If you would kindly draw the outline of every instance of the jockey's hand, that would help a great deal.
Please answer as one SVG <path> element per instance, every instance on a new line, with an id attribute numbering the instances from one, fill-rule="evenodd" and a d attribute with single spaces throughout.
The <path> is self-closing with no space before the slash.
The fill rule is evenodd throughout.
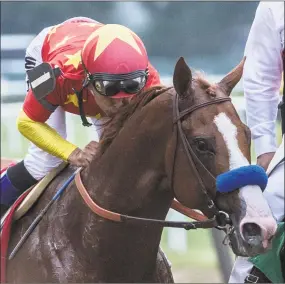
<path id="1" fill-rule="evenodd" d="M 68 159 L 68 162 L 72 165 L 79 167 L 87 167 L 93 159 L 97 151 L 98 145 L 99 144 L 95 141 L 91 141 L 84 149 L 84 150 L 79 149 L 81 148 L 76 148 L 70 155 Z"/>
<path id="2" fill-rule="evenodd" d="M 257 165 L 258 165 L 264 168 L 265 172 L 266 171 L 272 159 L 275 154 L 275 152 L 267 152 L 269 153 L 265 153 L 257 157 Z"/>

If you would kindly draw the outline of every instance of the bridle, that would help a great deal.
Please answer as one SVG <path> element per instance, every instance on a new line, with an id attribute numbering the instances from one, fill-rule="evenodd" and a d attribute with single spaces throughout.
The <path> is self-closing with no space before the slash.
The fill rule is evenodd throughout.
<path id="1" fill-rule="evenodd" d="M 173 174 L 175 166 L 178 139 L 181 139 L 188 162 L 198 181 L 201 186 L 202 191 L 205 196 L 207 202 L 207 206 L 212 216 L 208 220 L 204 215 L 197 213 L 193 210 L 184 206 L 177 201 L 173 199 L 172 208 L 187 216 L 200 221 L 189 222 L 169 221 L 154 219 L 137 217 L 121 214 L 107 210 L 99 206 L 90 196 L 82 182 L 80 171 L 75 175 L 75 181 L 78 191 L 89 208 L 96 214 L 106 219 L 113 221 L 131 224 L 144 223 L 150 223 L 166 227 L 183 228 L 187 230 L 201 228 L 211 228 L 215 227 L 224 230 L 229 225 L 231 225 L 231 221 L 228 214 L 222 211 L 219 211 L 211 197 L 209 195 L 205 185 L 195 165 L 195 160 L 208 174 L 215 182 L 215 178 L 203 164 L 196 155 L 185 135 L 182 128 L 182 119 L 186 116 L 203 107 L 232 100 L 229 98 L 215 98 L 210 101 L 195 105 L 181 112 L 180 113 L 178 104 L 179 100 L 178 94 L 175 94 L 173 102 L 173 111 L 174 121 L 173 121 L 175 137 L 175 145 L 173 153 L 173 157 L 172 170 L 170 180 L 172 186 L 173 182 Z"/>
<path id="2" fill-rule="evenodd" d="M 216 98 L 206 102 L 192 106 L 186 109 L 181 112 L 179 110 L 179 98 L 176 93 L 174 100 L 173 113 L 174 120 L 173 121 L 175 130 L 175 143 L 171 175 L 170 181 L 173 188 L 173 175 L 175 166 L 178 138 L 182 141 L 183 148 L 187 158 L 189 165 L 197 180 L 204 195 L 207 204 L 208 212 L 212 215 L 210 220 L 215 220 L 217 224 L 216 227 L 220 229 L 225 228 L 227 224 L 232 224 L 227 213 L 223 211 L 218 210 L 213 200 L 209 195 L 207 188 L 200 175 L 197 168 L 196 162 L 207 174 L 211 178 L 214 185 L 216 184 L 216 179 L 208 169 L 204 165 L 195 153 L 186 136 L 183 130 L 182 125 L 182 120 L 185 116 L 193 113 L 194 111 L 207 106 L 224 102 L 231 101 L 231 97 L 220 98 Z"/>

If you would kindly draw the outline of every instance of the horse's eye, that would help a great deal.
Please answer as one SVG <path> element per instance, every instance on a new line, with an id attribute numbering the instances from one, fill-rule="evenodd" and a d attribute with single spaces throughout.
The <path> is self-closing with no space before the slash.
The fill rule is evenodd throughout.
<path id="1" fill-rule="evenodd" d="M 206 142 L 202 140 L 199 140 L 196 142 L 198 150 L 201 151 L 207 151 L 208 149 Z"/>

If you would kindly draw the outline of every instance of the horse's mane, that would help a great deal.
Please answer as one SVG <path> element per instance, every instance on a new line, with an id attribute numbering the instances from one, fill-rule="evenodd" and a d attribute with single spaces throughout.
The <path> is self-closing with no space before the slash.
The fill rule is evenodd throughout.
<path id="1" fill-rule="evenodd" d="M 103 130 L 99 151 L 102 155 L 110 145 L 119 132 L 123 126 L 126 120 L 131 116 L 138 110 L 139 110 L 146 105 L 155 98 L 171 89 L 173 87 L 166 87 L 161 85 L 159 86 L 155 86 L 148 89 L 140 92 L 131 100 L 129 104 L 123 107 L 112 116 L 103 126 Z"/>

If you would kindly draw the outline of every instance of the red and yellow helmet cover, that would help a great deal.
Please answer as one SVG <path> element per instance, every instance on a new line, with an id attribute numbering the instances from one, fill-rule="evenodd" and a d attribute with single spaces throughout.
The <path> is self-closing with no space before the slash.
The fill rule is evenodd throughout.
<path id="1" fill-rule="evenodd" d="M 45 38 L 42 49 L 42 54 L 43 62 L 47 62 L 54 66 L 58 66 L 61 70 L 62 73 L 65 78 L 73 80 L 83 80 L 85 76 L 83 68 L 81 62 L 81 55 L 82 49 L 88 37 L 99 27 L 103 25 L 95 22 L 88 21 L 70 20 L 58 25 L 53 26 Z"/>
<path id="2" fill-rule="evenodd" d="M 89 20 L 80 20 L 76 19 L 76 21 L 68 21 L 53 27 L 48 34 L 45 39 L 42 51 L 42 57 L 44 62 L 48 62 L 53 66 L 58 66 L 61 70 L 63 77 L 72 80 L 78 80 L 82 81 L 85 77 L 85 73 L 81 61 L 83 60 L 89 72 L 93 74 L 99 72 L 114 74 L 122 74 L 129 73 L 133 71 L 149 69 L 149 75 L 145 88 L 159 83 L 153 81 L 155 77 L 159 82 L 159 76 L 155 69 L 147 65 L 149 64 L 146 50 L 140 38 L 128 28 L 120 25 L 105 25 Z M 114 97 L 119 98 L 124 96 L 128 97 L 131 95 L 121 92 Z"/>
<path id="3" fill-rule="evenodd" d="M 97 73 L 120 74 L 128 73 L 139 70 L 145 70 L 148 65 L 148 56 L 144 45 L 141 39 L 133 32 L 128 28 L 124 26 L 115 24 L 108 24 L 106 25 L 100 26 L 93 31 L 87 39 L 82 50 L 82 60 L 88 72 L 92 74 Z"/>

